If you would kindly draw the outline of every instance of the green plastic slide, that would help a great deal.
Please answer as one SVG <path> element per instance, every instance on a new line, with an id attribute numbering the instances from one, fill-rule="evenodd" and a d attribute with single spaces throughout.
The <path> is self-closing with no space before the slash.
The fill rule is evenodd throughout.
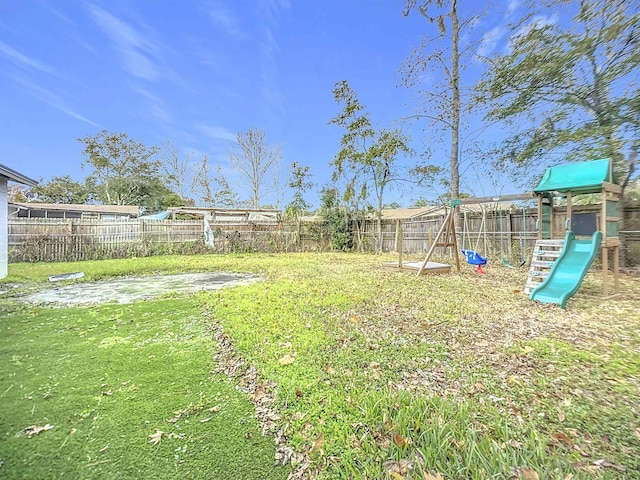
<path id="1" fill-rule="evenodd" d="M 545 303 L 555 303 L 565 308 L 567 302 L 578 290 L 587 272 L 599 250 L 602 238 L 602 233 L 598 231 L 594 232 L 592 238 L 588 240 L 577 239 L 572 231 L 567 231 L 564 246 L 559 256 L 544 281 L 530 293 L 530 299 Z"/>

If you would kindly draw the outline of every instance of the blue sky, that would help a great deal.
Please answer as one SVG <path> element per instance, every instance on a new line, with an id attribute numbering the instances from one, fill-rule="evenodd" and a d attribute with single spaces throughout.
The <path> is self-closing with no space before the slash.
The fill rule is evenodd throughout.
<path id="1" fill-rule="evenodd" d="M 266 130 L 268 141 L 283 148 L 283 169 L 293 161 L 309 166 L 317 189 L 330 181 L 330 162 L 339 148 L 341 129 L 327 123 L 340 109 L 331 96 L 334 83 L 346 79 L 379 127 L 394 126 L 397 119 L 413 114 L 419 101 L 418 90 L 400 87 L 399 65 L 433 26 L 417 13 L 404 18 L 401 0 L 206 0 L 158 1 L 4 0 L 0 2 L 0 141 L 1 163 L 37 179 L 68 174 L 82 180 L 82 146 L 76 139 L 102 131 L 123 132 L 146 145 L 157 145 L 170 138 L 184 154 L 207 155 L 211 164 L 220 164 L 230 176 L 226 155 L 234 146 L 236 133 L 252 126 Z M 489 54 L 505 43 L 505 24 L 518 2 L 497 2 L 478 22 L 476 39 L 485 40 L 476 47 Z M 481 184 L 464 163 L 463 190 L 482 196 L 505 188 L 504 182 L 496 185 Z M 403 124 L 417 152 L 430 142 L 428 123 Z M 407 205 L 424 193 L 398 189 L 388 198 Z M 447 163 L 446 147 L 433 142 L 433 163 Z M 477 78 L 480 63 L 471 63 L 467 78 Z M 472 119 L 470 131 L 481 125 L 479 119 Z M 417 158 L 402 158 L 399 163 L 412 164 Z M 317 205 L 317 194 L 308 198 Z M 431 79 L 424 75 L 425 86 Z"/>

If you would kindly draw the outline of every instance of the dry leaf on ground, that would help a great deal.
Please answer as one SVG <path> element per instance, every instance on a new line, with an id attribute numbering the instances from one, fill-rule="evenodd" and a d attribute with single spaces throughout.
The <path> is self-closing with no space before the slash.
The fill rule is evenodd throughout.
<path id="1" fill-rule="evenodd" d="M 441 475 L 439 473 L 433 474 L 431 474 L 427 472 L 423 472 L 423 479 L 426 480 L 445 480 L 445 478 Z"/>
<path id="2" fill-rule="evenodd" d="M 157 445 L 161 443 L 162 437 L 164 434 L 164 432 L 158 429 L 157 428 L 155 433 L 149 435 L 150 441 L 148 442 L 154 445 Z"/>
<path id="3" fill-rule="evenodd" d="M 45 424 L 44 426 L 34 425 L 28 426 L 21 432 L 29 438 L 33 437 L 32 436 L 54 428 L 54 426 L 49 424 Z"/>
<path id="4" fill-rule="evenodd" d="M 398 434 L 394 434 L 393 436 L 393 440 L 397 447 L 403 447 L 407 445 L 407 440 L 402 436 Z"/>
<path id="5" fill-rule="evenodd" d="M 528 468 L 521 468 L 520 471 L 520 478 L 524 480 L 540 480 L 539 474 L 535 470 Z"/>
<path id="6" fill-rule="evenodd" d="M 569 436 L 564 433 L 560 432 L 556 432 L 551 435 L 551 439 L 561 443 L 563 443 L 568 446 L 572 446 L 573 442 Z"/>
<path id="7" fill-rule="evenodd" d="M 290 365 L 295 362 L 295 357 L 289 354 L 286 354 L 277 361 L 283 366 Z"/>

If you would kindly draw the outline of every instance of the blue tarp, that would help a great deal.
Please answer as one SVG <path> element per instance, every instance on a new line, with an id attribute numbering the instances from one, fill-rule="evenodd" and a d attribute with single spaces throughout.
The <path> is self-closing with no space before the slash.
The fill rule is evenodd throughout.
<path id="1" fill-rule="evenodd" d="M 162 211 L 164 212 L 159 212 L 154 214 L 148 215 L 146 215 L 138 217 L 140 219 L 163 220 L 166 220 L 170 215 L 170 211 Z"/>

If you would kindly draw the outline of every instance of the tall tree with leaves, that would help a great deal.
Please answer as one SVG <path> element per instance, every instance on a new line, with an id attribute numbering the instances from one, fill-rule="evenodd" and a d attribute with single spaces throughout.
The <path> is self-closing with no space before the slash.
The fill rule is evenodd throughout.
<path id="1" fill-rule="evenodd" d="M 46 182 L 41 182 L 36 186 L 31 188 L 31 192 L 37 194 L 37 201 L 46 203 L 69 204 L 84 204 L 90 201 L 93 195 L 89 187 L 86 183 L 75 182 L 68 174 L 62 176 L 55 176 Z"/>
<path id="2" fill-rule="evenodd" d="M 237 133 L 237 142 L 240 149 L 231 152 L 228 157 L 232 168 L 237 171 L 250 192 L 250 203 L 252 208 L 259 208 L 264 201 L 264 194 L 277 183 L 282 155 L 278 146 L 268 144 L 265 130 L 250 127 L 246 133 Z"/>
<path id="3" fill-rule="evenodd" d="M 304 196 L 305 192 L 312 188 L 313 184 L 310 180 L 309 166 L 299 164 L 298 162 L 292 162 L 290 168 L 288 184 L 289 189 L 293 192 L 293 197 L 285 209 L 286 214 L 290 217 L 297 219 L 302 215 L 306 214 L 311 206 L 305 199 Z"/>
<path id="4" fill-rule="evenodd" d="M 378 231 L 377 252 L 382 248 L 381 218 L 384 194 L 389 183 L 393 178 L 394 162 L 399 154 L 410 152 L 406 137 L 396 130 L 384 130 L 376 131 L 373 127 L 368 114 L 347 82 L 343 80 L 336 84 L 333 93 L 336 102 L 343 105 L 343 110 L 329 122 L 342 127 L 346 130 L 341 139 L 341 149 L 333 159 L 334 174 L 332 179 L 336 182 L 344 179 L 345 185 L 343 200 L 352 207 L 356 221 L 362 224 L 362 216 L 367 206 L 374 206 L 377 218 Z M 362 232 L 357 228 L 359 248 L 363 250 L 362 239 Z M 374 201 L 370 202 L 373 195 Z"/>
<path id="5" fill-rule="evenodd" d="M 104 204 L 119 205 L 144 205 L 146 196 L 153 190 L 153 186 L 159 179 L 160 162 L 153 157 L 158 153 L 158 147 L 149 147 L 128 137 L 126 133 L 114 133 L 104 130 L 97 134 L 78 139 L 84 146 L 83 153 L 85 157 L 82 167 L 92 170 L 87 177 L 87 182 L 95 188 L 98 200 Z"/>
<path id="6" fill-rule="evenodd" d="M 557 154 L 564 160 L 608 157 L 613 160 L 618 177 L 624 190 L 636 170 L 637 152 L 640 145 L 640 84 L 638 80 L 638 67 L 640 63 L 640 14 L 637 3 L 624 0 L 545 0 L 529 3 L 529 12 L 514 28 L 509 51 L 490 60 L 490 68 L 479 86 L 490 106 L 488 119 L 512 122 L 525 120 L 530 128 L 515 132 L 504 142 L 501 159 L 526 167 L 545 161 L 541 166 L 547 166 L 549 154 Z M 572 15 L 571 20 L 566 22 L 542 21 L 537 8 Z"/>

